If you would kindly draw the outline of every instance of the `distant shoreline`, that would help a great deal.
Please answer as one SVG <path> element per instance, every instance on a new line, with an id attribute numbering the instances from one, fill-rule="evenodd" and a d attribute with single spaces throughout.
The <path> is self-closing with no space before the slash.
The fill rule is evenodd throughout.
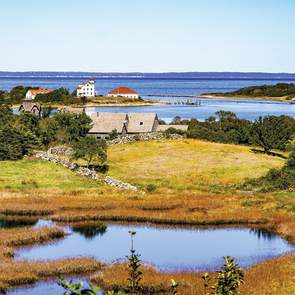
<path id="1" fill-rule="evenodd" d="M 288 97 L 270 97 L 266 96 L 260 97 L 252 97 L 240 95 L 236 95 L 228 96 L 230 95 L 212 94 L 201 94 L 197 97 L 201 98 L 214 99 L 235 100 L 233 99 L 240 100 L 251 100 L 255 101 L 264 100 L 279 102 L 290 102 L 288 103 L 292 102 L 286 98 Z"/>
<path id="2" fill-rule="evenodd" d="M 149 79 L 184 79 L 207 80 L 295 80 L 295 73 L 276 73 L 254 72 L 147 72 L 102 72 L 68 71 L 0 71 L 0 79 L 18 78 L 21 79 L 37 78 L 41 79 L 60 78 L 76 79 L 80 78 L 85 79 L 92 77 L 99 79 Z"/>

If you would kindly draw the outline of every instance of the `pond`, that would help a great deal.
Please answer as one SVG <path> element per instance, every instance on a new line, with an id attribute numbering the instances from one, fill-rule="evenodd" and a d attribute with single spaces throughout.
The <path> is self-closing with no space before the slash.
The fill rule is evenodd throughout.
<path id="1" fill-rule="evenodd" d="M 138 233 L 135 237 L 135 247 L 137 252 L 141 254 L 141 260 L 146 263 L 150 264 L 162 271 L 184 271 L 213 270 L 218 268 L 223 262 L 223 257 L 229 255 L 238 259 L 239 263 L 242 267 L 247 267 L 256 263 L 285 253 L 294 249 L 292 245 L 278 236 L 267 233 L 257 230 L 241 228 L 209 229 L 165 228 L 141 226 L 121 225 L 109 224 L 106 229 L 89 228 L 67 229 L 72 233 L 64 239 L 56 242 L 31 248 L 26 248 L 22 249 L 17 252 L 17 259 L 41 260 L 48 259 L 58 259 L 67 257 L 82 256 L 92 256 L 107 263 L 111 263 L 117 261 L 123 261 L 129 253 L 130 245 L 130 239 L 128 231 L 134 230 Z"/>
<path id="2" fill-rule="evenodd" d="M 141 255 L 141 260 L 163 271 L 192 271 L 216 270 L 222 265 L 224 256 L 230 255 L 238 259 L 240 266 L 246 267 L 262 261 L 294 250 L 295 248 L 286 241 L 278 236 L 257 229 L 235 228 L 196 229 L 180 228 L 165 228 L 139 225 L 124 225 L 110 224 L 105 228 L 96 225 L 81 227 L 65 227 L 70 234 L 65 239 L 45 245 L 22 249 L 17 252 L 17 259 L 43 260 L 77 256 L 93 256 L 102 261 L 109 263 L 117 261 L 123 261 L 129 253 L 130 245 L 130 238 L 128 231 L 133 230 L 137 232 L 135 239 L 135 248 Z M 30 288 L 23 288 L 12 290 L 7 294 L 16 295 L 34 295 L 41 294 L 54 295 L 63 294 L 62 288 L 58 285 L 56 280 L 37 284 Z M 39 227 L 54 223 L 40 220 L 35 226 Z"/>

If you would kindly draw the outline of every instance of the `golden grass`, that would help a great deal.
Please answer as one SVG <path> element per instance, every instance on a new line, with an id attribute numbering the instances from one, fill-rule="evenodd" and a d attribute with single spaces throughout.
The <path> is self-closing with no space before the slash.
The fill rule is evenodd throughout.
<path id="1" fill-rule="evenodd" d="M 55 261 L 30 262 L 26 261 L 22 262 L 5 262 L 0 264 L 0 285 L 5 286 L 8 288 L 24 285 L 32 284 L 38 281 L 51 278 L 56 278 L 60 276 L 71 275 L 79 275 L 92 273 L 101 269 L 102 268 L 102 264 L 91 258 L 76 258 L 72 259 L 66 259 Z"/>
<path id="2" fill-rule="evenodd" d="M 286 295 L 295 294 L 295 255 L 293 254 L 288 255 L 264 262 L 245 270 L 245 283 L 240 290 L 244 293 L 242 294 L 261 295 Z M 203 294 L 203 288 L 202 273 L 190 272 L 160 272 L 151 267 L 143 266 L 141 269 L 143 273 L 142 285 L 145 287 L 149 286 L 153 286 L 155 290 L 162 291 L 168 290 L 171 283 L 171 279 L 173 279 L 179 283 L 179 294 L 189 295 L 194 294 Z M 99 284 L 108 289 L 124 287 L 127 283 L 128 273 L 128 269 L 127 264 L 114 264 L 104 269 L 103 272 L 95 275 L 91 278 L 92 282 Z M 210 273 L 211 285 L 213 285 L 216 277 L 216 273 Z"/>
<path id="3" fill-rule="evenodd" d="M 62 238 L 66 235 L 62 228 L 54 227 L 30 228 L 32 227 L 21 227 L 23 228 L 0 229 L 0 235 L 1 239 L 0 244 L 4 246 L 11 247 L 17 247 L 35 244 L 40 243 L 44 243 L 56 239 Z"/>
<path id="4" fill-rule="evenodd" d="M 248 178 L 255 178 L 263 175 L 271 168 L 281 167 L 284 162 L 282 159 L 266 155 L 252 153 L 249 147 L 235 145 L 212 143 L 196 140 L 185 139 L 187 140 L 171 140 L 139 142 L 124 145 L 110 146 L 109 151 L 110 175 L 126 181 L 144 186 L 151 183 L 163 189 L 166 188 L 181 190 L 204 189 L 208 186 L 224 186 L 237 184 Z"/>

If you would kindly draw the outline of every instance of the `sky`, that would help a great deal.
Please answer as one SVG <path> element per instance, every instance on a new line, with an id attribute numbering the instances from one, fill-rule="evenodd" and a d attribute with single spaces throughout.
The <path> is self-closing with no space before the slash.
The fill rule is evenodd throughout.
<path id="1" fill-rule="evenodd" d="M 84 71 L 107 72 L 172 72 L 207 71 L 274 72 L 295 72 L 295 0 L 289 0 L 49 0 L 0 0 L 0 71 Z"/>

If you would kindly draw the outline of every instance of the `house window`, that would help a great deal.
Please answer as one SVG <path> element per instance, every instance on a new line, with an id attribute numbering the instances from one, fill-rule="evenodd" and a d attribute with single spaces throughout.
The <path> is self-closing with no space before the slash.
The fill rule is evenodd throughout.
<path id="1" fill-rule="evenodd" d="M 140 122 L 140 125 L 143 125 L 143 122 Z"/>

